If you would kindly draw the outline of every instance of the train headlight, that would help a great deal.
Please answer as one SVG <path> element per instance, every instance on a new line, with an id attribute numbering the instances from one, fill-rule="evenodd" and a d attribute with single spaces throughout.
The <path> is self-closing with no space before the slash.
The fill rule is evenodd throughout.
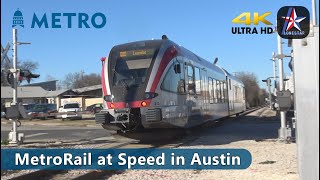
<path id="1" fill-rule="evenodd" d="M 147 104 L 144 100 L 143 102 L 142 100 L 141 105 L 143 107 L 147 106 Z"/>
<path id="2" fill-rule="evenodd" d="M 114 109 L 115 107 L 114 103 L 111 103 L 110 106 L 111 109 Z"/>
<path id="3" fill-rule="evenodd" d="M 144 99 L 151 99 L 156 97 L 157 96 L 159 95 L 157 93 L 149 92 L 145 92 Z"/>
<path id="4" fill-rule="evenodd" d="M 104 100 L 108 102 L 111 102 L 114 98 L 114 96 L 112 95 L 106 95 L 105 97 L 104 95 Z"/>

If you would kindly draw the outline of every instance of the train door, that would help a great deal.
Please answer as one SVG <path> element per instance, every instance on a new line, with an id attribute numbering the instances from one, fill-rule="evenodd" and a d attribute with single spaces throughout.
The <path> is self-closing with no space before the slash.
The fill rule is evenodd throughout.
<path id="1" fill-rule="evenodd" d="M 194 125 L 202 123 L 201 108 L 202 103 L 201 88 L 201 82 L 200 69 L 191 65 L 186 65 L 185 68 L 186 76 L 185 80 L 186 78 L 187 84 L 186 82 L 187 96 L 187 101 L 186 101 L 188 108 L 189 116 L 188 121 L 189 125 Z"/>

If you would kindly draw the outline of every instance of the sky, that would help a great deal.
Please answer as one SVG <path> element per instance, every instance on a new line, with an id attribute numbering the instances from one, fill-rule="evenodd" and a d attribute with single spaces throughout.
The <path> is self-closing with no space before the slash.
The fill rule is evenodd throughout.
<path id="1" fill-rule="evenodd" d="M 275 28 L 277 11 L 283 6 L 292 5 L 298 5 L 306 7 L 311 12 L 311 0 L 225 0 L 221 1 L 205 0 L 133 0 L 54 0 L 1 0 L 1 43 L 4 47 L 8 42 L 12 44 L 12 20 L 14 12 L 19 8 L 23 15 L 25 28 L 18 28 L 18 42 L 31 42 L 31 45 L 19 45 L 18 50 L 18 60 L 31 60 L 40 63 L 37 71 L 41 76 L 33 82 L 45 81 L 48 75 L 58 80 L 63 80 L 66 74 L 83 70 L 86 73 L 101 73 L 101 67 L 100 58 L 107 55 L 114 45 L 141 40 L 160 39 L 163 34 L 167 35 L 169 39 L 190 50 L 199 56 L 211 62 L 218 56 L 218 64 L 232 73 L 244 71 L 256 74 L 261 85 L 265 85 L 260 81 L 273 75 L 273 69 L 271 58 L 273 52 L 277 52 L 277 34 L 256 35 L 244 34 L 232 34 L 231 30 L 235 25 L 232 20 L 243 12 L 272 13 L 265 18 L 272 23 Z M 106 26 L 100 29 L 92 28 L 80 28 L 76 26 L 77 18 L 73 18 L 73 28 L 67 28 L 67 18 L 61 18 L 62 27 L 58 29 L 50 28 L 51 13 L 87 13 L 90 17 L 97 12 L 105 13 L 107 21 Z M 45 12 L 48 16 L 49 28 L 31 28 L 32 17 L 34 13 L 41 17 Z M 291 74 L 288 66 L 289 58 L 284 60 L 285 74 Z M 289 55 L 290 49 L 286 47 L 288 41 L 284 40 L 284 53 Z M 8 56 L 12 58 L 12 51 L 8 51 Z M 264 24 L 260 22 L 259 27 Z"/>

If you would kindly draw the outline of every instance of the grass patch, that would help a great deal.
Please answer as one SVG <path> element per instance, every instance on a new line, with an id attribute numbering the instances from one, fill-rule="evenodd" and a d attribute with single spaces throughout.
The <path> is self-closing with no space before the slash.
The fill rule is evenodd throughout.
<path id="1" fill-rule="evenodd" d="M 8 145 L 9 144 L 9 140 L 1 140 L 1 145 Z"/>

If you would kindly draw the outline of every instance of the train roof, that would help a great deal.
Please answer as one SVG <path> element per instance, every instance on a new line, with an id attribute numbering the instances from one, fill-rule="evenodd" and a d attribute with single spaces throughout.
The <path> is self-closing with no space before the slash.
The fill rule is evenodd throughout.
<path id="1" fill-rule="evenodd" d="M 137 47 L 135 48 L 148 47 L 159 47 L 167 40 L 144 40 L 140 41 L 136 41 L 122 44 L 117 45 L 112 48 L 112 50 L 120 50 L 128 48 L 133 48 Z"/>
<path id="2" fill-rule="evenodd" d="M 229 73 L 226 69 L 222 68 L 221 68 L 226 74 L 229 78 L 239 82 L 239 83 L 243 84 L 243 83 L 240 79 L 233 75 Z"/>
<path id="3" fill-rule="evenodd" d="M 206 60 L 197 55 L 191 51 L 182 46 L 179 45 L 172 41 L 168 39 L 156 39 L 154 40 L 148 40 L 136 41 L 122 44 L 114 46 L 112 49 L 113 50 L 122 50 L 127 48 L 131 48 L 152 47 L 156 47 L 160 48 L 164 43 L 168 43 L 176 46 L 186 55 L 190 57 L 190 55 L 193 60 L 197 59 L 199 63 L 206 67 L 210 68 L 224 75 L 229 77 L 229 78 L 239 82 L 239 83 L 243 84 L 243 82 L 239 79 L 231 74 L 226 70 L 225 69 Z"/>

